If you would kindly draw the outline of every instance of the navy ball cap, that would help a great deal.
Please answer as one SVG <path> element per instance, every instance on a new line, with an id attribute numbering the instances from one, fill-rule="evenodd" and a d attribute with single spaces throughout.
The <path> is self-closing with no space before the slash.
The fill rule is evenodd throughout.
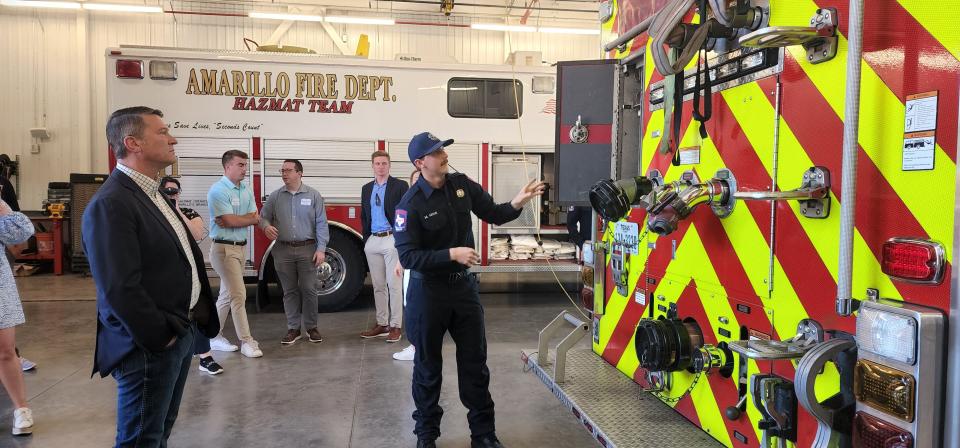
<path id="1" fill-rule="evenodd" d="M 436 151 L 453 143 L 454 139 L 441 140 L 429 132 L 423 132 L 414 136 L 411 140 L 408 146 L 408 156 L 412 164 L 416 160 Z"/>

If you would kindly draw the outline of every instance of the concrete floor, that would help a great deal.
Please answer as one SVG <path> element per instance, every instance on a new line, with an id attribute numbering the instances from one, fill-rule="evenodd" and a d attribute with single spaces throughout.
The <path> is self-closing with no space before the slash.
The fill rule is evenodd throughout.
<path id="1" fill-rule="evenodd" d="M 251 360 L 234 353 L 214 353 L 217 360 L 225 367 L 225 373 L 214 378 L 195 369 L 190 372 L 179 418 L 170 441 L 171 447 L 415 447 L 410 389 L 412 363 L 393 361 L 390 354 L 406 345 L 359 339 L 357 334 L 375 321 L 371 292 L 368 287 L 348 310 L 320 316 L 320 329 L 325 341 L 320 344 L 298 343 L 290 347 L 281 347 L 279 340 L 286 330 L 281 308 L 275 304 L 263 312 L 249 315 L 252 329 L 266 356 Z M 0 447 L 100 447 L 112 445 L 115 427 L 115 384 L 112 378 L 90 378 L 95 330 L 95 295 L 91 280 L 75 276 L 44 275 L 18 279 L 28 323 L 18 328 L 17 342 L 24 355 L 39 364 L 38 370 L 25 374 L 29 399 L 37 422 L 34 435 L 23 439 L 7 436 L 13 410 L 6 394 L 0 394 Z M 496 403 L 498 434 L 507 447 L 589 447 L 597 445 L 534 375 L 522 372 L 519 349 L 536 346 L 538 331 L 570 304 L 558 288 L 551 294 L 483 294 L 481 298 L 486 310 L 491 392 Z M 469 447 L 469 431 L 456 388 L 454 346 L 448 336 L 444 354 L 444 390 L 440 401 L 445 410 L 438 447 L 447 448 Z M 227 337 L 237 340 L 228 323 Z"/>

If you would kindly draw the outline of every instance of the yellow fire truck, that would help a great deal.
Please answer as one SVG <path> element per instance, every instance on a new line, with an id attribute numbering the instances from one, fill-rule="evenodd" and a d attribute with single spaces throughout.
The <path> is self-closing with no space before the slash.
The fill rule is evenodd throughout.
<path id="1" fill-rule="evenodd" d="M 596 239 L 583 250 L 583 316 L 562 313 L 540 333 L 540 346 L 523 351 L 523 360 L 603 447 L 850 447 L 877 448 L 960 447 L 960 354 L 958 337 L 960 299 L 952 256 L 956 248 L 958 116 L 960 105 L 960 30 L 953 19 L 958 1 L 892 0 L 601 0 L 608 60 L 561 63 L 558 67 L 556 182 L 560 205 L 593 207 Z"/>

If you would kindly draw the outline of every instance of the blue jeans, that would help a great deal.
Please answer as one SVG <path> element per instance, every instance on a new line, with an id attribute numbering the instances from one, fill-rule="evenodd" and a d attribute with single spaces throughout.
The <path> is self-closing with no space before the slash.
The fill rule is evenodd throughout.
<path id="1" fill-rule="evenodd" d="M 199 329 L 196 325 L 192 325 L 193 335 L 194 335 L 193 352 L 194 355 L 200 355 L 211 351 L 210 339 L 203 335 Z"/>
<path id="2" fill-rule="evenodd" d="M 150 352 L 138 348 L 125 357 L 117 369 L 112 374 L 117 383 L 118 392 L 117 405 L 117 424 L 116 447 L 166 447 L 178 412 L 193 353 L 195 323 L 193 329 L 178 339 L 172 346 L 161 352 Z"/>

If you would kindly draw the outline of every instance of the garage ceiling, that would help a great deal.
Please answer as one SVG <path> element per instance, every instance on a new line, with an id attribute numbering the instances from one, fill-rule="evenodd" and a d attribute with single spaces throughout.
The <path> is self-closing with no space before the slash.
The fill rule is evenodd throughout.
<path id="1" fill-rule="evenodd" d="M 511 22 L 544 20 L 553 21 L 578 22 L 584 26 L 597 26 L 598 2 L 594 0 L 370 0 L 366 1 L 348 0 L 229 0 L 225 1 L 203 0 L 183 0 L 181 1 L 162 1 L 158 3 L 166 8 L 172 6 L 192 10 L 203 10 L 210 11 L 227 10 L 232 12 L 258 10 L 298 12 L 305 13 L 327 10 L 333 10 L 360 14 L 395 15 L 434 15 L 440 18 L 444 17 L 481 18 L 485 20 L 509 17 Z M 443 4 L 452 5 L 447 15 L 441 8 Z"/>

